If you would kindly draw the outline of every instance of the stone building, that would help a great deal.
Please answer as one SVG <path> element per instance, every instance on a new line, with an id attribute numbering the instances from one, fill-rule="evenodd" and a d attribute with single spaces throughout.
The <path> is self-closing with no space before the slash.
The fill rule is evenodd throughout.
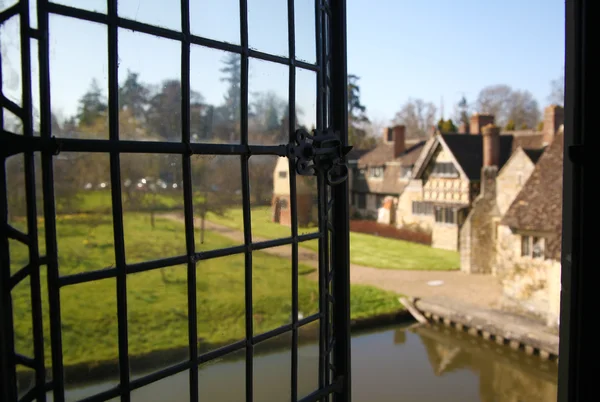
<path id="1" fill-rule="evenodd" d="M 514 309 L 520 312 L 530 313 L 545 319 L 548 325 L 558 326 L 560 306 L 561 233 L 562 229 L 562 171 L 564 146 L 562 132 L 559 132 L 541 157 L 531 175 L 500 222 L 497 230 L 496 261 L 495 273 L 502 281 L 504 292 L 503 304 L 505 308 Z"/>
<path id="2" fill-rule="evenodd" d="M 351 208 L 354 216 L 374 219 L 378 217 L 380 207 L 387 208 L 391 211 L 395 210 L 396 200 L 409 182 L 413 166 L 426 141 L 406 141 L 405 136 L 405 126 L 398 125 L 392 128 L 385 128 L 383 135 L 382 142 L 373 149 L 358 158 L 357 163 L 353 166 L 352 173 L 350 200 Z M 392 223 L 395 213 L 388 213 L 384 223 Z"/>
<path id="3" fill-rule="evenodd" d="M 462 126 L 469 133 L 451 134 L 438 133 L 425 144 L 414 166 L 413 173 L 398 201 L 396 216 L 396 225 L 432 232 L 432 247 L 454 250 L 465 247 L 464 262 L 470 261 L 470 249 L 475 246 L 469 241 L 460 241 L 462 234 L 466 235 L 474 230 L 467 220 L 480 193 L 483 177 L 492 182 L 486 188 L 493 197 L 488 194 L 476 203 L 483 209 L 474 213 L 473 218 L 480 216 L 486 221 L 498 221 L 521 189 L 547 144 L 555 134 L 554 127 L 561 127 L 563 112 L 559 106 L 551 106 L 545 109 L 545 129 L 541 131 L 527 130 L 504 132 L 494 129 L 493 135 L 486 140 L 483 129 L 495 120 L 492 115 L 476 114 L 471 116 L 469 126 Z M 490 166 L 483 172 L 486 149 L 493 154 L 488 155 Z M 473 269 L 465 264 L 465 271 L 480 272 L 481 268 Z M 486 263 L 488 273 L 490 263 Z"/>
<path id="4" fill-rule="evenodd" d="M 290 193 L 289 170 L 289 163 L 287 158 L 278 158 L 273 174 L 272 218 L 272 221 L 286 225 L 291 225 L 291 204 Z M 317 188 L 316 177 L 312 176 L 304 176 L 296 175 L 297 214 L 299 226 L 306 226 L 312 223 L 316 223 L 318 219 Z"/>
<path id="5" fill-rule="evenodd" d="M 479 194 L 472 203 L 470 210 L 460 230 L 459 241 L 459 246 L 461 261 L 461 271 L 468 273 L 481 273 L 485 274 L 494 273 L 496 260 L 495 255 L 496 233 L 499 222 L 523 187 L 526 181 L 533 171 L 536 163 L 545 149 L 524 150 L 519 146 L 498 172 L 500 148 L 498 144 L 500 140 L 500 129 L 492 125 L 485 126 L 482 133 L 483 157 L 483 165 L 481 173 L 481 188 Z"/>

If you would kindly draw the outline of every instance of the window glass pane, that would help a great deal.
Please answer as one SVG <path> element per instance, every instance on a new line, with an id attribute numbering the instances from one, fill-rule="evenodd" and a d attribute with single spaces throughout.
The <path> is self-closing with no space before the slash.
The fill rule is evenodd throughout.
<path id="1" fill-rule="evenodd" d="M 20 28 L 20 20 L 17 16 L 13 16 L 7 21 L 0 25 L 0 49 L 1 55 L 0 59 L 2 74 L 2 94 L 21 107 L 22 95 L 22 74 L 21 59 Z"/>
<path id="2" fill-rule="evenodd" d="M 240 25 L 239 0 L 222 0 L 216 1 L 212 0 L 195 0 L 189 2 L 190 12 L 190 28 L 192 33 L 200 36 L 235 44 L 240 44 Z M 227 24 L 222 22 L 227 20 Z"/>
<path id="3" fill-rule="evenodd" d="M 103 13 L 106 13 L 107 9 L 107 0 L 84 0 L 86 1 L 78 0 L 57 0 L 52 2 L 56 3 L 61 4 L 82 9 Z"/>
<path id="4" fill-rule="evenodd" d="M 73 137 L 99 139 L 108 139 L 108 93 L 107 26 L 52 14 L 49 18 L 50 76 L 50 93 L 52 105 L 52 135 L 59 137 Z"/>
<path id="5" fill-rule="evenodd" d="M 289 68 L 284 65 L 251 58 L 249 62 L 249 103 L 248 130 L 249 142 L 253 144 L 272 145 L 287 143 L 289 139 L 289 126 L 288 122 L 289 110 L 288 104 L 289 94 Z"/>
<path id="6" fill-rule="evenodd" d="M 263 52 L 284 56 L 288 56 L 288 30 L 287 7 L 287 2 L 279 0 L 249 0 L 247 5 L 248 13 L 248 39 L 250 48 Z"/>
<path id="7" fill-rule="evenodd" d="M 157 0 L 118 0 L 118 13 L 120 17 L 175 30 L 181 30 L 181 19 L 180 2 Z"/>
<path id="8" fill-rule="evenodd" d="M 296 58 L 305 61 L 312 63 L 316 62 L 315 29 L 315 0 L 295 0 L 294 5 L 295 29 L 295 44 Z"/>
<path id="9" fill-rule="evenodd" d="M 132 140 L 159 141 L 181 141 L 181 103 L 182 91 L 180 77 L 181 44 L 175 41 L 124 29 L 119 29 L 119 78 L 120 94 L 119 98 L 120 138 Z M 167 63 L 157 63 L 157 58 L 170 61 Z M 191 104 L 196 103 L 194 97 Z"/>
<path id="10" fill-rule="evenodd" d="M 196 142 L 240 143 L 241 56 L 238 54 L 192 45 L 190 53 L 190 61 L 191 65 L 190 80 L 192 92 L 191 107 L 191 141 Z"/>

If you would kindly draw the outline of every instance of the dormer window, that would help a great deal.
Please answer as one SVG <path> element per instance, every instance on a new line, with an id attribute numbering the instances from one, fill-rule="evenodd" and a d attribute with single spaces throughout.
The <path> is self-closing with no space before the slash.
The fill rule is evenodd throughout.
<path id="1" fill-rule="evenodd" d="M 384 168 L 383 166 L 379 166 L 375 167 L 370 167 L 369 170 L 369 177 L 374 178 L 383 178 Z"/>
<path id="2" fill-rule="evenodd" d="M 458 177 L 459 173 L 452 162 L 439 162 L 434 165 L 432 171 L 432 175 L 442 177 Z"/>

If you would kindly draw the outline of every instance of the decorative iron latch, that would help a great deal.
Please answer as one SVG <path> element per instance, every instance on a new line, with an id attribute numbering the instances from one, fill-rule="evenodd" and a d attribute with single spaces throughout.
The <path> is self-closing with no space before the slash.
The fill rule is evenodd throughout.
<path id="1" fill-rule="evenodd" d="M 316 175 L 320 172 L 323 173 L 329 185 L 336 185 L 342 183 L 347 179 L 349 170 L 344 158 L 352 148 L 352 146 L 342 146 L 338 133 L 330 129 L 323 133 L 313 130 L 314 134 L 310 134 L 306 129 L 301 128 L 295 131 L 296 138 L 295 143 L 288 144 L 288 157 L 292 157 L 296 158 L 296 172 L 300 175 L 309 176 Z"/>

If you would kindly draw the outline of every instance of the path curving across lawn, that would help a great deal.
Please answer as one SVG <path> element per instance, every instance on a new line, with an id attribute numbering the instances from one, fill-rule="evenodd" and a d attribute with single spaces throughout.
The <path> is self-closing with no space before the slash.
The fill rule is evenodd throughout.
<path id="1" fill-rule="evenodd" d="M 412 270 L 460 270 L 459 252 L 437 249 L 421 244 L 360 233 L 350 232 L 350 255 L 352 264 L 385 269 Z M 253 241 L 288 237 L 292 234 L 289 227 L 271 221 L 271 208 L 267 206 L 253 207 L 251 214 Z M 211 225 L 211 229 L 215 229 L 215 226 L 223 226 L 236 230 L 243 240 L 243 218 L 241 209 L 232 209 L 222 216 L 209 214 L 208 221 L 215 225 Z M 301 247 L 316 252 L 319 244 L 316 240 L 301 243 Z M 314 232 L 318 230 L 314 228 L 299 228 L 299 234 Z M 231 232 L 227 236 L 235 236 L 235 233 Z"/>

